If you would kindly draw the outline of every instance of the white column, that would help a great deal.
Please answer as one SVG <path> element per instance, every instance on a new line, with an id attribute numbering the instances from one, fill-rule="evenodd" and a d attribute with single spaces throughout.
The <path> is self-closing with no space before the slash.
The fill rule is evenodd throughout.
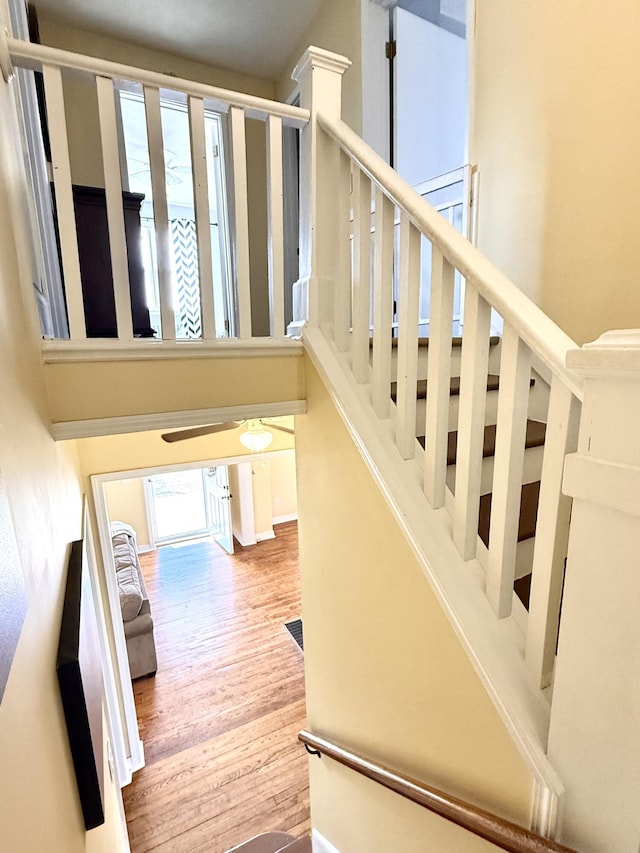
<path id="1" fill-rule="evenodd" d="M 330 307 L 325 296 L 332 291 L 334 278 L 336 206 L 335 201 L 338 195 L 337 147 L 327 139 L 316 123 L 315 116 L 319 112 L 331 119 L 339 119 L 341 115 L 342 74 L 352 63 L 344 57 L 316 47 L 308 47 L 292 73 L 292 78 L 299 83 L 301 107 L 311 110 L 310 122 L 301 133 L 300 158 L 300 253 L 299 280 L 294 284 L 293 295 L 294 318 L 287 331 L 291 335 L 299 334 L 306 320 L 315 325 L 325 321 Z"/>
<path id="2" fill-rule="evenodd" d="M 638 853 L 640 842 L 640 330 L 607 333 L 593 343 L 568 354 L 567 365 L 585 377 L 584 398 L 577 452 L 566 458 L 563 489 L 573 502 L 548 748 L 548 756 L 566 786 L 565 815 L 561 840 L 585 853 Z"/>

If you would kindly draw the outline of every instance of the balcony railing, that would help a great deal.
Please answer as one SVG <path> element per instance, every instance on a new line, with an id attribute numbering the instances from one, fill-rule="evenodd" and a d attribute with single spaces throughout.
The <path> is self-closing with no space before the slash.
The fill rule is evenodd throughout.
<path id="1" fill-rule="evenodd" d="M 9 50 L 13 65 L 42 73 L 44 84 L 46 128 L 50 142 L 52 182 L 57 212 L 56 220 L 70 341 L 76 349 L 88 338 L 86 301 L 90 283 L 81 272 L 81 253 L 88 248 L 79 244 L 77 193 L 72 177 L 76 168 L 74 157 L 84 130 L 71 124 L 68 106 L 76 91 L 66 85 L 72 74 L 81 79 L 86 103 L 96 101 L 100 151 L 93 152 L 104 177 L 99 191 L 106 207 L 108 258 L 111 268 L 117 346 L 137 343 L 147 348 L 132 317 L 133 287 L 131 272 L 140 249 L 129 236 L 123 209 L 123 148 L 117 100 L 117 83 L 135 84 L 143 93 L 152 191 L 159 309 L 162 341 L 176 341 L 175 302 L 167 191 L 167 151 L 161 114 L 161 92 L 168 90 L 185 104 L 188 112 L 190 162 L 197 247 L 191 262 L 197 266 L 201 340 L 211 345 L 220 338 L 220 322 L 216 323 L 211 236 L 207 140 L 205 136 L 205 112 L 210 111 L 226 116 L 229 147 L 229 167 L 226 183 L 231 195 L 228 203 L 232 261 L 228 273 L 232 278 L 231 330 L 240 341 L 252 339 L 257 322 L 273 340 L 283 340 L 286 330 L 285 299 L 285 232 L 283 206 L 283 128 L 302 128 L 309 120 L 309 111 L 273 101 L 9 38 Z M 262 156 L 247 151 L 246 119 L 263 121 L 266 169 L 258 180 L 266 186 L 264 201 L 250 197 L 248 190 L 248 163 L 253 169 Z M 259 213 L 267 223 L 266 239 L 250 235 L 252 207 L 262 203 L 267 207 Z M 252 258 L 261 253 L 267 258 L 268 282 L 259 280 L 261 272 L 252 270 Z M 70 146 L 70 138 L 75 134 L 75 146 Z M 146 329 L 143 336 L 154 336 Z"/>

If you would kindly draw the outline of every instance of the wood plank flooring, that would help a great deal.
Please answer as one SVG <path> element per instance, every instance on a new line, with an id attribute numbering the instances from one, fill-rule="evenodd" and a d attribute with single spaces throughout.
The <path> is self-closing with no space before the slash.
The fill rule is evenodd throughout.
<path id="1" fill-rule="evenodd" d="M 297 733 L 305 724 L 303 655 L 283 623 L 301 617 L 296 522 L 276 526 L 276 538 L 245 549 L 239 546 L 232 558 L 212 542 L 204 541 L 142 554 L 141 563 L 151 602 L 158 659 L 157 676 L 134 682 L 134 693 L 147 764 L 123 792 L 132 853 L 220 853 L 260 832 L 277 830 L 299 835 L 310 833 L 307 756 L 297 741 Z"/>

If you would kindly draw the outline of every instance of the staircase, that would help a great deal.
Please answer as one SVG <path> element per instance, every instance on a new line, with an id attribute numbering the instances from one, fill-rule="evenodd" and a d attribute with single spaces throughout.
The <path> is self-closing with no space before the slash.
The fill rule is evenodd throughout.
<path id="1" fill-rule="evenodd" d="M 545 836 L 556 832 L 566 784 L 570 794 L 564 817 L 575 839 L 587 838 L 593 849 L 637 850 L 636 824 L 639 756 L 637 678 L 637 636 L 640 464 L 637 436 L 640 422 L 640 336 L 633 332 L 608 333 L 582 349 L 425 202 L 340 119 L 340 78 L 349 63 L 341 57 L 310 47 L 295 70 L 303 106 L 299 108 L 6 38 L 5 59 L 44 74 L 70 339 L 42 342 L 52 401 L 63 366 L 72 377 L 59 386 L 77 388 L 78 376 L 93 384 L 96 371 L 123 361 L 136 387 L 158 386 L 152 365 L 167 368 L 187 359 L 217 358 L 216 374 L 229 356 L 240 365 L 252 354 L 260 361 L 304 353 L 314 365 L 487 692 L 533 776 L 531 826 Z M 204 150 L 203 110 L 209 102 L 228 113 L 231 135 L 237 340 L 217 339 L 205 239 L 200 247 L 202 338 L 184 343 L 176 340 L 169 262 L 158 286 L 163 340 L 137 339 L 132 324 L 113 83 L 122 77 L 143 86 L 153 127 L 160 128 L 159 91 L 178 88 L 188 100 L 193 150 Z M 83 74 L 95 86 L 100 124 L 118 339 L 89 342 L 87 336 L 61 71 Z M 245 127 L 246 117 L 265 121 L 267 147 L 269 339 L 253 337 Z M 56 431 L 57 439 L 264 416 L 243 401 L 209 410 L 207 398 L 185 397 L 167 413 L 161 398 L 105 421 L 99 411 L 71 408 L 73 432 Z M 300 276 L 294 287 L 294 329 L 303 328 L 303 343 L 285 338 L 282 199 L 282 126 L 301 129 Z M 310 840 L 270 832 L 234 849 L 248 853 L 307 850 Z M 289 399 L 260 400 L 273 415 L 305 411 L 295 382 Z M 453 339 L 455 289 L 465 280 L 463 336 Z M 420 302 L 424 288 L 429 288 L 429 340 L 421 338 Z M 150 137 L 152 171 L 163 170 L 162 135 Z M 194 192 L 207 185 L 206 157 L 194 158 Z M 205 234 L 210 226 L 205 197 L 197 196 L 196 225 Z M 153 201 L 165 221 L 167 201 L 161 178 Z M 193 361 L 188 385 L 207 389 L 213 370 L 198 383 Z M 430 252 L 429 278 L 422 278 L 424 253 Z M 158 252 L 166 243 L 158 229 Z"/>
<path id="2" fill-rule="evenodd" d="M 546 424 L 542 418 L 546 417 L 549 389 L 540 377 L 530 378 L 530 405 L 532 417 L 527 417 L 524 441 L 524 458 L 518 529 L 518 546 L 514 584 L 514 591 L 524 608 L 528 611 L 535 534 L 540 488 L 540 480 L 546 430 Z M 486 387 L 485 422 L 482 446 L 482 468 L 478 523 L 478 558 L 486 569 L 489 545 L 494 461 L 496 446 L 496 432 L 497 402 L 500 384 L 498 372 L 500 339 L 497 335 L 490 338 L 489 371 Z M 446 504 L 452 509 L 455 490 L 458 435 L 457 428 L 458 416 L 457 405 L 460 393 L 460 352 L 463 337 L 452 337 L 452 348 L 449 414 L 449 429 L 447 439 Z M 429 338 L 419 338 L 418 345 L 417 411 L 417 439 L 422 449 L 427 445 L 424 430 L 426 412 Z M 391 385 L 390 398 L 394 404 L 397 398 L 397 339 L 393 339 L 392 374 L 394 380 Z"/>
<path id="3" fill-rule="evenodd" d="M 312 848 L 310 836 L 297 838 L 287 833 L 279 832 L 269 832 L 257 835 L 237 846 L 230 849 L 227 853 L 311 853 Z"/>

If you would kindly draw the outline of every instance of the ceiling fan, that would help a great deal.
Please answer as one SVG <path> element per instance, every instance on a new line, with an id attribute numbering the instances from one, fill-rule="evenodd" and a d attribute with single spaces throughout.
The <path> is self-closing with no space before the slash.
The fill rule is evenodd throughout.
<path id="1" fill-rule="evenodd" d="M 162 439 L 170 443 L 240 428 L 247 423 L 247 430 L 239 435 L 241 442 L 252 451 L 259 451 L 264 449 L 273 441 L 273 436 L 265 427 L 294 435 L 294 429 L 261 419 L 244 419 L 246 420 L 225 422 L 190 428 L 162 434 Z"/>

